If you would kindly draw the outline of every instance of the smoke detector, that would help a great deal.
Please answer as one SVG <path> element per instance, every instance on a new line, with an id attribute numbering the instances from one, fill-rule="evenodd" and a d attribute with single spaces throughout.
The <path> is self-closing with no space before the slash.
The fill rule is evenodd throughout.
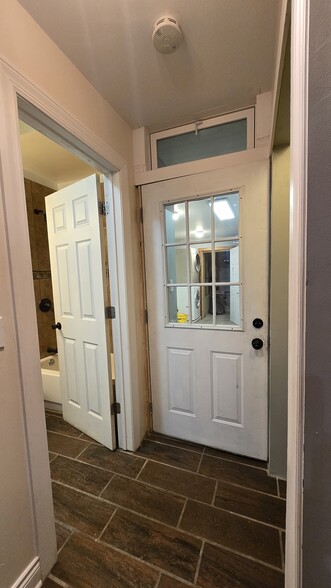
<path id="1" fill-rule="evenodd" d="M 183 35 L 177 20 L 173 16 L 167 15 L 157 19 L 154 24 L 152 38 L 155 48 L 161 53 L 166 54 L 173 53 L 178 47 L 182 41 Z"/>

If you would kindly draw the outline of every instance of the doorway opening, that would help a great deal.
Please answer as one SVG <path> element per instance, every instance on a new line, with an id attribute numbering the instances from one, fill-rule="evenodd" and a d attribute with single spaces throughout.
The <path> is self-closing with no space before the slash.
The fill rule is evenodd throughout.
<path id="1" fill-rule="evenodd" d="M 111 408 L 116 405 L 114 355 L 112 321 L 106 319 L 107 311 L 111 308 L 106 213 L 103 174 L 25 122 L 19 120 L 20 136 L 34 289 L 43 395 L 45 408 L 63 415 L 65 426 L 69 429 L 72 425 L 80 432 L 112 449 L 118 444 L 116 420 Z M 90 339 L 85 327 L 83 340 L 79 342 L 77 333 L 82 329 L 84 319 L 98 330 L 98 336 Z M 56 242 L 56 225 L 59 212 L 68 218 L 58 229 L 67 233 L 62 244 Z M 93 187 L 95 182 L 96 192 L 88 197 L 96 200 L 94 214 L 85 195 L 89 184 Z M 80 236 L 69 235 L 70 207 L 74 213 L 72 232 L 75 225 L 80 231 Z M 63 201 L 70 199 L 70 193 L 74 190 L 75 195 L 66 212 L 63 208 Z M 95 273 L 98 254 L 101 258 L 102 275 Z M 97 314 L 96 305 L 105 307 L 106 313 Z M 77 276 L 75 282 L 70 274 L 76 270 Z M 61 322 L 67 319 L 68 324 L 63 330 Z M 64 334 L 69 327 L 70 337 Z M 79 297 L 75 296 L 75 290 L 79 290 Z M 55 427 L 61 421 L 54 420 Z M 50 436 L 49 443 L 56 441 Z M 84 372 L 85 378 L 79 377 Z M 78 194 L 81 189 L 83 196 Z"/>

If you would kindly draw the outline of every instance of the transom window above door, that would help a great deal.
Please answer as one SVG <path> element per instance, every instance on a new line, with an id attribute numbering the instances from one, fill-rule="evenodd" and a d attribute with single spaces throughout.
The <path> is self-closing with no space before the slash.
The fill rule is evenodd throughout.
<path id="1" fill-rule="evenodd" d="M 162 211 L 164 222 L 165 286 L 166 300 L 166 325 L 171 326 L 226 329 L 242 329 L 240 262 L 240 200 L 239 191 L 164 204 Z"/>

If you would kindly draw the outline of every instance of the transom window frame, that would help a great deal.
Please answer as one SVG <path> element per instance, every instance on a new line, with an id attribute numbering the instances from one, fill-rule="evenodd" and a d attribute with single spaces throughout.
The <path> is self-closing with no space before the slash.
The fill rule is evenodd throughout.
<path id="1" fill-rule="evenodd" d="M 163 297 L 164 327 L 169 328 L 203 330 L 214 330 L 244 332 L 244 322 L 243 303 L 244 297 L 243 266 L 243 242 L 242 225 L 243 189 L 242 187 L 187 196 L 176 199 L 168 199 L 161 202 L 159 210 L 162 239 L 163 275 Z M 189 248 L 192 245 L 202 245 L 210 241 L 211 244 L 213 275 L 215 275 L 215 244 L 223 243 L 227 243 L 230 241 L 238 241 L 239 247 L 239 282 L 217 282 L 215 281 L 194 283 L 190 281 L 183 283 L 167 283 L 167 248 L 184 245 Z M 197 239 L 193 240 L 189 238 L 189 227 L 188 202 L 229 195 L 238 193 L 238 208 L 239 220 L 238 227 L 239 231 L 237 236 L 227 237 L 215 239 L 214 222 L 214 214 L 211 215 L 211 236 L 207 240 Z M 198 286 L 212 286 L 213 310 L 213 324 L 202 324 L 189 322 L 185 323 L 171 322 L 170 317 L 168 293 L 168 287 L 186 287 L 189 292 L 188 298 L 189 312 L 189 320 L 191 320 L 192 314 L 192 310 L 191 287 Z M 216 286 L 223 286 L 239 286 L 240 298 L 239 302 L 240 316 L 240 325 L 214 324 L 216 314 L 213 309 L 216 304 Z M 185 214 L 186 236 L 185 241 L 171 243 L 167 243 L 165 217 L 166 205 L 185 203 Z M 187 278 L 190 274 L 189 269 L 189 265 L 187 262 Z"/>
<path id="2" fill-rule="evenodd" d="M 185 134 L 191 132 L 198 132 L 201 130 L 245 119 L 247 120 L 247 150 L 255 148 L 255 108 L 251 106 L 250 108 L 211 118 L 202 120 L 157 132 L 150 134 L 151 162 L 152 170 L 160 169 L 158 165 L 157 142 L 161 139 Z"/>

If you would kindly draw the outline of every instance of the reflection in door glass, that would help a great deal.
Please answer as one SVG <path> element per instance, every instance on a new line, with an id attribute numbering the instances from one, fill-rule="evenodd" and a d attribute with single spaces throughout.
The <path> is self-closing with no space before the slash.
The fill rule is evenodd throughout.
<path id="1" fill-rule="evenodd" d="M 190 267 L 191 283 L 208 283 L 212 282 L 212 250 L 211 243 L 202 243 L 200 244 L 190 245 Z"/>
<path id="2" fill-rule="evenodd" d="M 166 205 L 165 208 L 165 221 L 166 243 L 177 243 L 186 241 L 186 231 L 185 208 L 185 203 L 174 203 L 176 204 Z"/>
<path id="3" fill-rule="evenodd" d="M 187 262 L 186 245 L 182 246 L 173 246 L 167 247 L 166 251 L 167 261 L 167 284 L 176 283 L 187 283 Z"/>
<path id="4" fill-rule="evenodd" d="M 188 205 L 189 211 L 189 235 L 190 241 L 197 241 L 210 240 L 211 236 L 211 198 L 205 198 L 200 200 L 189 201 Z"/>
<path id="5" fill-rule="evenodd" d="M 169 322 L 174 323 L 185 323 L 189 322 L 189 310 L 188 291 L 188 287 L 173 287 L 169 286 L 171 287 L 167 287 L 168 298 Z"/>
<path id="6" fill-rule="evenodd" d="M 236 237 L 239 233 L 239 197 L 238 193 L 229 194 L 215 197 L 213 207 L 214 213 L 215 235 L 215 239 L 222 239 L 230 237 Z"/>
<path id="7" fill-rule="evenodd" d="M 191 299 L 192 319 L 192 323 L 199 324 L 206 324 L 213 325 L 213 313 L 212 290 L 212 286 L 191 286 Z"/>
<path id="8" fill-rule="evenodd" d="M 232 241 L 230 242 L 223 242 L 215 243 L 215 283 L 224 282 L 239 282 L 239 250 L 238 241 Z"/>

